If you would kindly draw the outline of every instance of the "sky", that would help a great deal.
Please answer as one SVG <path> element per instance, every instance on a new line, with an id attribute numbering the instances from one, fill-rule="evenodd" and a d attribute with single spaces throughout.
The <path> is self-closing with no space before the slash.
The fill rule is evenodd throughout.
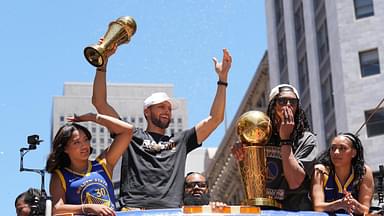
<path id="1" fill-rule="evenodd" d="M 104 35 L 110 22 L 122 16 L 132 16 L 137 22 L 137 31 L 129 44 L 119 46 L 117 52 L 110 58 L 108 66 L 108 83 L 151 83 L 174 84 L 174 97 L 187 99 L 187 108 L 190 128 L 209 115 L 216 88 L 217 77 L 213 67 L 212 57 L 222 58 L 222 48 L 228 48 L 233 58 L 232 67 L 228 79 L 226 117 L 227 126 L 231 123 L 247 88 L 267 47 L 264 0 L 124 0 L 98 1 L 84 0 L 50 1 L 46 0 L 28 1 L 2 1 L 0 9 L 0 39 L 1 43 L 0 60 L 0 117 L 2 124 L 0 132 L 0 165 L 3 176 L 0 181 L 0 201 L 3 215 L 15 215 L 14 202 L 16 196 L 30 187 L 40 188 L 40 176 L 35 173 L 19 171 L 20 163 L 20 148 L 27 147 L 27 135 L 38 134 L 43 141 L 37 148 L 24 156 L 24 167 L 42 169 L 50 149 L 52 110 L 52 97 L 63 95 L 63 82 L 92 82 L 95 70 L 83 57 L 83 47 L 96 43 L 100 37 Z M 204 143 L 204 147 L 217 147 L 225 133 L 225 127 L 223 123 Z M 45 174 L 45 190 L 49 187 L 49 175 Z"/>

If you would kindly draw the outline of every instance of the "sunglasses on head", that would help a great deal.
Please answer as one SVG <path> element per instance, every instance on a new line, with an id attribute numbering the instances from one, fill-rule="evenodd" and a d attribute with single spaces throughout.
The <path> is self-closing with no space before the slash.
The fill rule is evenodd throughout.
<path id="1" fill-rule="evenodd" d="M 207 187 L 207 183 L 203 181 L 198 181 L 194 182 L 186 182 L 185 184 L 186 188 L 194 188 L 196 186 L 200 187 L 198 188 L 203 188 Z"/>
<path id="2" fill-rule="evenodd" d="M 288 103 L 288 101 L 290 105 L 295 106 L 298 104 L 298 99 L 296 98 L 288 98 L 281 97 L 277 98 L 277 104 L 281 105 L 282 106 L 287 105 Z"/>

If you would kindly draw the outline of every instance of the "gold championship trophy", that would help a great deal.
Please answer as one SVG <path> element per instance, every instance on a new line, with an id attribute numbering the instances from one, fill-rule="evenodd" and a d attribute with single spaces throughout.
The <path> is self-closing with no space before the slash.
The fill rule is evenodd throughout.
<path id="1" fill-rule="evenodd" d="M 89 46 L 84 49 L 84 53 L 85 57 L 89 63 L 96 67 L 104 66 L 106 59 L 105 53 L 109 51 L 115 47 L 113 46 L 118 46 L 125 43 L 128 43 L 136 31 L 136 22 L 132 17 L 128 16 L 118 18 L 117 20 L 111 22 L 107 31 L 101 44 L 97 44 Z"/>
<path id="2" fill-rule="evenodd" d="M 267 115 L 259 111 L 248 111 L 240 116 L 237 122 L 237 133 L 241 143 L 245 145 L 244 150 L 245 154 L 243 160 L 239 161 L 239 165 L 246 198 L 244 205 L 258 206 L 264 209 L 272 209 L 281 208 L 281 204 L 266 195 L 266 185 L 267 169 L 264 145 L 268 142 L 272 132 L 272 127 L 270 119 Z"/>

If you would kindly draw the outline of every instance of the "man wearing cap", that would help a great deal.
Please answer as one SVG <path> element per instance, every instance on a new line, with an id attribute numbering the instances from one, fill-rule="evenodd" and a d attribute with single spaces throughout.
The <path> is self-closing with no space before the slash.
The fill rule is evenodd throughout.
<path id="1" fill-rule="evenodd" d="M 310 176 L 311 178 L 315 158 L 317 154 L 317 141 L 315 135 L 312 133 L 304 111 L 301 107 L 299 101 L 299 95 L 296 89 L 292 85 L 282 84 L 273 88 L 270 93 L 267 114 L 270 118 L 272 123 L 272 135 L 266 147 L 266 154 L 268 170 L 266 194 L 281 202 L 283 209 L 288 210 L 312 210 L 312 204 L 308 196 L 310 188 Z M 231 151 L 238 160 L 243 160 L 244 154 L 241 144 L 236 144 Z"/>
<path id="2" fill-rule="evenodd" d="M 213 58 L 215 69 L 218 76 L 217 89 L 215 97 L 208 117 L 203 120 L 193 127 L 178 133 L 173 137 L 167 136 L 165 133 L 172 117 L 172 109 L 174 105 L 166 93 L 162 92 L 152 93 L 144 102 L 144 115 L 147 121 L 147 126 L 146 131 L 136 127 L 133 135 L 132 140 L 127 150 L 123 156 L 121 172 L 120 201 L 123 210 L 139 208 L 144 209 L 176 208 L 180 207 L 183 198 L 184 184 L 184 174 L 186 157 L 188 153 L 196 148 L 201 146 L 201 144 L 214 130 L 224 120 L 224 113 L 226 97 L 227 77 L 232 63 L 232 59 L 227 49 L 223 49 L 223 57 L 222 62 L 218 62 L 216 58 Z M 106 67 L 96 68 L 96 73 L 94 81 L 92 102 L 99 113 L 112 116 L 119 118 L 118 113 L 107 103 L 106 80 Z"/>

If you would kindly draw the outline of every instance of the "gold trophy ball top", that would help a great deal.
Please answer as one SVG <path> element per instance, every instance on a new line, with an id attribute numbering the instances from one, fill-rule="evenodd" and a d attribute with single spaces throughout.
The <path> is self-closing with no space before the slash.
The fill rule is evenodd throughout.
<path id="1" fill-rule="evenodd" d="M 240 116 L 237 122 L 237 133 L 239 138 L 241 142 L 249 146 L 256 146 L 265 145 L 268 141 L 271 135 L 272 129 L 271 121 L 269 117 L 263 112 L 259 111 L 248 111 Z"/>

